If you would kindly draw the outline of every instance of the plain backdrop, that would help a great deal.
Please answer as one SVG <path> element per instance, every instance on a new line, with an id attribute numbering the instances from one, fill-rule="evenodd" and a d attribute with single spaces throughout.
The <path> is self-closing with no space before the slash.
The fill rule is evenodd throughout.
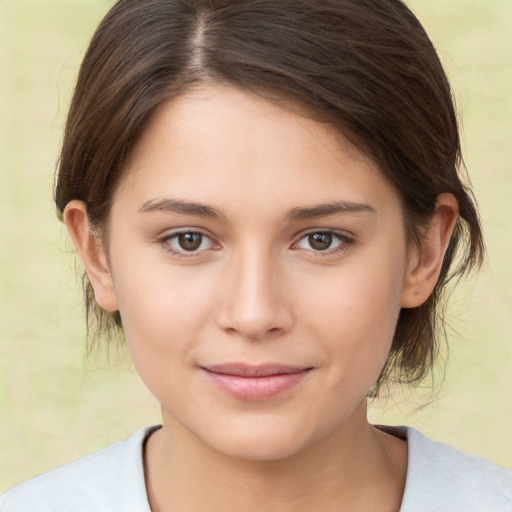
<path id="1" fill-rule="evenodd" d="M 130 435 L 138 428 L 159 422 L 159 407 L 139 380 L 122 351 L 118 357 L 112 350 L 110 364 L 102 353 L 84 360 L 85 327 L 74 254 L 65 232 L 55 216 L 52 200 L 52 181 L 67 107 L 80 61 L 92 32 L 112 2 L 95 0 L 28 1 L 4 0 L 0 2 L 0 492 L 19 482 Z M 446 377 L 441 387 L 442 367 L 436 373 L 436 392 L 433 396 L 428 382 L 415 393 L 398 390 L 393 397 L 372 406 L 369 417 L 376 423 L 410 424 L 431 437 L 512 468 L 512 178 L 512 2 L 508 0 L 412 0 L 409 4 L 428 29 L 451 78 L 462 121 L 465 158 L 480 206 L 487 240 L 488 258 L 479 278 L 458 289 L 450 306 L 449 354 Z"/>

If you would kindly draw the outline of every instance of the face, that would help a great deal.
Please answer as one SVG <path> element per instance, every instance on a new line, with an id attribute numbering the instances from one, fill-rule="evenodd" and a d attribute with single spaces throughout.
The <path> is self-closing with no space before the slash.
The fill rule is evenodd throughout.
<path id="1" fill-rule="evenodd" d="M 399 196 L 372 162 L 329 127 L 280 108 L 255 95 L 227 87 L 207 86 L 190 92 L 160 107 L 136 148 L 127 173 L 116 192 L 109 221 L 109 263 L 113 286 L 112 308 L 120 309 L 128 347 L 141 378 L 163 406 L 164 428 L 187 432 L 198 442 L 228 455 L 249 459 L 276 459 L 291 455 L 364 421 L 364 399 L 387 359 L 401 304 L 407 265 L 407 251 Z"/>

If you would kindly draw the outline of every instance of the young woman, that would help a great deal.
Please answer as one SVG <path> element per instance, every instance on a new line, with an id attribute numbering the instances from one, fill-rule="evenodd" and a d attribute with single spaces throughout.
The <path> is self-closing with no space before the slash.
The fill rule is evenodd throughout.
<path id="1" fill-rule="evenodd" d="M 471 192 L 459 177 L 460 143 L 449 85 L 432 44 L 417 20 L 400 0 L 119 0 L 101 23 L 84 58 L 67 123 L 56 188 L 56 204 L 85 266 L 88 318 L 95 318 L 99 333 L 123 335 L 140 377 L 162 405 L 162 425 L 145 429 L 124 441 L 12 489 L 0 501 L 0 511 L 300 511 L 508 511 L 512 509 L 512 476 L 497 466 L 429 440 L 411 428 L 373 427 L 366 418 L 366 400 L 390 382 L 417 383 L 432 369 L 440 320 L 440 299 L 449 280 L 479 266 L 483 252 L 482 234 Z"/>

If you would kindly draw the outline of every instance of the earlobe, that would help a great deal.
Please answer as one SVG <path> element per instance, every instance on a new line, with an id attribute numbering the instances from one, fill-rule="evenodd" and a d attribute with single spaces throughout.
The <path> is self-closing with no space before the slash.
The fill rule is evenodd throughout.
<path id="1" fill-rule="evenodd" d="M 419 306 L 427 300 L 436 285 L 442 267 L 444 256 L 449 244 L 458 216 L 458 203 L 453 194 L 445 193 L 438 196 L 434 212 L 432 217 L 421 241 L 420 247 L 412 248 L 402 295 L 402 307 L 411 308 Z"/>
<path id="2" fill-rule="evenodd" d="M 81 258 L 94 291 L 96 301 L 100 307 L 108 311 L 118 311 L 118 306 L 114 286 L 106 255 L 105 249 L 102 241 L 98 234 L 93 231 L 89 223 L 86 206 L 82 201 L 72 200 L 67 205 L 63 214 L 63 219 L 67 229 Z"/>

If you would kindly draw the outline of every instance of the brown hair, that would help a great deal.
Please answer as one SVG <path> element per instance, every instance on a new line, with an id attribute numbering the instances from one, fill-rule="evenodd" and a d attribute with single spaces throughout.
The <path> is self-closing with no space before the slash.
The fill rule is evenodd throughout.
<path id="1" fill-rule="evenodd" d="M 433 45 L 418 20 L 400 0 L 118 0 L 95 32 L 82 64 L 67 121 L 54 196 L 60 216 L 70 199 L 84 200 L 91 223 L 101 228 L 106 224 L 114 191 L 122 176 L 130 153 L 155 108 L 193 84 L 207 80 L 249 89 L 275 101 L 292 99 L 317 117 L 337 127 L 355 146 L 370 156 L 401 194 L 409 243 L 419 243 L 421 230 L 432 214 L 438 194 L 452 192 L 458 201 L 460 216 L 443 262 L 442 273 L 431 297 L 419 307 L 401 310 L 390 356 L 376 386 L 393 378 L 400 382 L 419 382 L 431 368 L 438 348 L 437 339 L 443 327 L 443 290 L 453 276 L 460 276 L 481 263 L 484 249 L 479 219 L 470 190 L 462 182 L 458 173 L 462 167 L 457 120 L 450 87 Z M 84 275 L 88 323 L 93 312 L 98 335 L 122 326 L 119 313 L 109 314 L 98 307 L 86 276 Z"/>

